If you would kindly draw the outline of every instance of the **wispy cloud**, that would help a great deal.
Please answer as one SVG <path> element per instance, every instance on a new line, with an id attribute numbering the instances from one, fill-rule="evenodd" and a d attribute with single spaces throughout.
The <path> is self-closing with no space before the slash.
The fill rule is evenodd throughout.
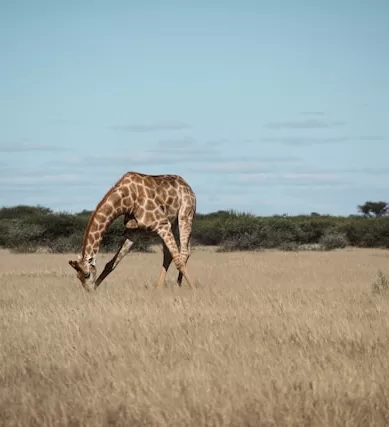
<path id="1" fill-rule="evenodd" d="M 254 204 L 257 208 L 263 206 L 273 206 L 272 202 L 262 199 L 257 200 L 253 204 L 253 198 L 248 196 L 246 192 L 231 192 L 231 189 L 228 194 L 221 194 L 217 192 L 210 194 L 198 192 L 197 195 L 206 198 L 208 203 L 214 210 L 222 208 L 227 209 L 231 209 L 231 207 L 239 207 L 238 209 L 243 211 L 252 209 Z M 247 205 L 251 205 L 249 209 L 247 209 Z"/>
<path id="2" fill-rule="evenodd" d="M 326 114 L 325 112 L 321 111 L 304 111 L 299 113 L 302 115 L 315 116 L 325 116 Z"/>
<path id="3" fill-rule="evenodd" d="M 292 156 L 286 157 L 281 156 L 279 157 L 276 156 L 272 157 L 256 156 L 257 160 L 253 160 L 253 156 L 251 157 L 247 156 L 241 157 L 238 156 L 233 159 L 225 160 L 227 159 L 220 158 L 215 162 L 211 164 L 209 163 L 197 163 L 192 166 L 188 166 L 188 170 L 195 173 L 208 173 L 212 174 L 216 173 L 218 174 L 222 173 L 235 174 L 246 174 L 268 172 L 274 172 L 275 168 L 278 164 L 282 164 L 282 168 L 284 168 L 285 164 L 298 162 L 300 159 Z"/>
<path id="4" fill-rule="evenodd" d="M 0 186 L 3 191 L 11 191 L 11 189 L 16 189 L 20 190 L 24 188 L 29 191 L 34 191 L 38 190 L 47 191 L 49 188 L 55 192 L 58 186 L 77 187 L 86 187 L 97 186 L 109 178 L 109 174 L 100 175 L 91 179 L 90 175 L 85 173 L 81 168 L 75 170 L 66 166 L 58 167 L 58 165 L 47 165 L 46 167 L 38 166 L 28 168 L 4 166 L 0 168 Z"/>
<path id="5" fill-rule="evenodd" d="M 336 143 L 340 143 L 348 141 L 349 137 L 345 136 L 337 137 L 316 137 L 267 137 L 261 138 L 261 141 L 268 143 L 279 143 L 287 145 L 300 146 L 311 145 L 315 144 Z"/>
<path id="6" fill-rule="evenodd" d="M 235 155 L 231 154 L 227 156 L 223 153 L 215 149 L 202 146 L 185 147 L 166 147 L 162 149 L 149 150 L 142 152 L 135 152 L 130 155 L 115 156 L 95 155 L 91 155 L 78 158 L 67 158 L 47 163 L 47 167 L 65 168 L 68 170 L 78 171 L 82 168 L 85 173 L 94 168 L 116 169 L 121 168 L 128 170 L 139 167 L 162 166 L 173 166 L 177 167 L 184 166 L 186 170 L 196 173 L 245 173 L 263 171 L 274 171 L 274 167 L 280 164 L 285 169 L 285 165 L 299 163 L 301 159 L 295 156 L 267 156 L 243 154 L 241 155 Z"/>
<path id="7" fill-rule="evenodd" d="M 187 124 L 179 121 L 164 121 L 155 123 L 147 124 L 137 124 L 119 125 L 115 125 L 111 126 L 111 129 L 122 131 L 139 133 L 160 131 L 179 130 L 188 129 L 191 127 Z"/>
<path id="8" fill-rule="evenodd" d="M 310 145 L 321 144 L 342 143 L 350 141 L 377 141 L 384 140 L 384 137 L 380 136 L 375 136 L 344 136 L 322 137 L 311 136 L 311 137 L 302 136 L 296 137 L 267 137 L 261 138 L 261 142 L 272 143 L 279 143 L 287 145 L 298 146 L 305 146 Z"/>
<path id="9" fill-rule="evenodd" d="M 160 142 L 155 148 L 142 151 L 130 152 L 124 152 L 120 155 L 85 155 L 81 157 L 70 157 L 48 163 L 47 166 L 71 167 L 75 169 L 82 166 L 85 170 L 95 167 L 124 167 L 130 169 L 138 166 L 163 165 L 174 165 L 216 162 L 221 158 L 221 152 L 215 147 L 211 147 L 204 144 L 194 144 L 190 138 L 178 140 L 165 140 Z"/>
<path id="10" fill-rule="evenodd" d="M 177 147 L 176 149 L 154 150 L 150 150 L 143 153 L 136 153 L 128 159 L 132 164 L 136 165 L 159 164 L 168 164 L 193 163 L 216 161 L 220 157 L 220 153 L 215 150 L 207 149 L 203 147 Z"/>
<path id="11" fill-rule="evenodd" d="M 72 158 L 57 161 L 55 165 L 60 166 L 64 166 L 76 168 L 82 167 L 85 169 L 96 167 L 124 167 L 130 169 L 139 166 L 164 165 L 179 165 L 185 163 L 189 163 L 193 164 L 203 162 L 217 161 L 219 157 L 218 153 L 212 151 L 199 149 L 191 151 L 187 150 L 168 151 L 162 152 L 157 150 L 134 153 L 130 155 L 116 156 L 94 155 L 71 159 Z"/>
<path id="12" fill-rule="evenodd" d="M 265 127 L 276 130 L 285 129 L 319 129 L 340 127 L 345 126 L 346 122 L 338 120 L 336 121 L 332 121 L 316 119 L 305 119 L 307 120 L 295 121 L 287 121 L 271 122 L 266 124 Z"/>
<path id="13" fill-rule="evenodd" d="M 58 146 L 54 145 L 40 144 L 36 144 L 32 143 L 27 139 L 19 139 L 21 140 L 0 141 L 0 152 L 5 153 L 30 152 L 28 151 L 61 151 L 65 148 Z"/>
<path id="14" fill-rule="evenodd" d="M 294 186 L 307 186 L 311 187 L 322 186 L 336 186 L 343 185 L 347 182 L 338 175 L 334 174 L 310 173 L 296 173 L 290 172 L 288 173 L 269 173 L 243 174 L 239 175 L 233 180 L 229 181 L 229 184 L 235 186 L 244 186 L 271 185 Z"/>
<path id="15" fill-rule="evenodd" d="M 218 173 L 216 174 L 225 173 L 251 173 L 261 171 L 271 171 L 272 168 L 262 163 L 256 162 L 235 162 L 230 161 L 226 162 L 220 162 L 213 164 L 198 164 L 193 166 L 189 166 L 188 170 L 195 173 L 206 173 L 211 174 Z"/>
<path id="16" fill-rule="evenodd" d="M 376 166 L 344 167 L 320 168 L 305 165 L 303 168 L 299 167 L 298 171 L 301 172 L 302 168 L 305 174 L 330 174 L 345 175 L 349 174 L 363 176 L 361 175 L 382 176 L 389 175 L 389 167 L 383 166 Z M 297 168 L 290 167 L 290 172 L 297 172 Z"/>
<path id="17" fill-rule="evenodd" d="M 193 147 L 195 144 L 195 140 L 191 137 L 182 137 L 184 138 L 170 139 L 163 139 L 158 141 L 157 146 L 161 148 L 161 149 L 165 148 L 172 149 L 180 148 L 185 146 L 185 148 L 189 146 L 189 147 Z"/>
<path id="18" fill-rule="evenodd" d="M 71 174 L 63 174 L 45 173 L 41 173 L 39 176 L 35 173 L 25 173 L 27 174 L 8 176 L 0 176 L 0 185 L 5 186 L 33 186 L 41 184 L 48 184 L 51 186 L 53 185 L 75 183 L 79 184 L 83 181 L 86 183 L 85 177 L 83 175 Z"/>
<path id="19" fill-rule="evenodd" d="M 18 196 L 23 196 L 23 199 L 24 198 L 30 195 L 42 195 L 47 194 L 47 188 L 37 187 L 30 187 L 22 188 L 19 186 L 9 186 L 1 188 L 2 194 L 6 194 L 10 196 L 14 195 L 16 192 Z"/>
<path id="20" fill-rule="evenodd" d="M 383 166 L 383 167 L 378 166 L 376 167 L 364 167 L 356 168 L 346 168 L 342 170 L 345 173 L 359 174 L 376 175 L 389 175 L 389 167 L 387 167 Z"/>
<path id="21" fill-rule="evenodd" d="M 177 151 L 177 150 L 182 151 L 191 151 L 195 150 L 199 148 L 203 150 L 210 150 L 210 148 L 203 144 L 196 143 L 196 141 L 191 137 L 182 137 L 184 138 L 170 139 L 163 139 L 159 140 L 155 149 L 155 150 L 160 151 L 166 150 L 170 152 Z"/>
<path id="22" fill-rule="evenodd" d="M 206 142 L 207 145 L 216 147 L 217 146 L 223 146 L 227 144 L 230 140 L 227 138 L 219 138 L 215 139 L 211 139 Z M 248 142 L 246 141 L 241 141 L 244 142 Z"/>

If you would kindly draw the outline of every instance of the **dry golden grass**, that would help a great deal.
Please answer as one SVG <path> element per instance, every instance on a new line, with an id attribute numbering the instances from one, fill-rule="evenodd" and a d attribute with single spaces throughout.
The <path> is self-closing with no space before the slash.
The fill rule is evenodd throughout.
<path id="1" fill-rule="evenodd" d="M 382 426 L 389 425 L 389 298 L 371 293 L 371 285 L 380 269 L 387 270 L 388 251 L 349 249 L 332 253 L 314 252 L 286 253 L 278 252 L 221 254 L 197 249 L 189 262 L 190 272 L 202 285 L 196 292 L 174 286 L 177 271 L 170 269 L 168 288 L 158 292 L 153 288 L 161 262 L 161 249 L 155 254 L 130 254 L 94 294 L 86 294 L 67 262 L 71 255 L 16 255 L 0 252 L 0 423 L 7 426 L 105 426 L 112 425 L 141 426 Z M 101 269 L 109 257 L 101 254 L 97 265 Z"/>

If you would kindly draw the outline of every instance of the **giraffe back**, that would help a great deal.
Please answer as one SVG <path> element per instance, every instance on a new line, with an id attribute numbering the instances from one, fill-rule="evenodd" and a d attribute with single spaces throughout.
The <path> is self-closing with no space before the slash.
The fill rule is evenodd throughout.
<path id="1" fill-rule="evenodd" d="M 163 208 L 170 222 L 174 223 L 181 213 L 186 216 L 195 214 L 196 210 L 196 197 L 194 192 L 188 183 L 180 175 L 148 175 L 135 172 L 129 172 L 122 177 L 122 185 L 129 188 L 130 192 L 129 196 L 132 200 L 134 213 L 140 211 L 153 212 L 159 206 Z"/>

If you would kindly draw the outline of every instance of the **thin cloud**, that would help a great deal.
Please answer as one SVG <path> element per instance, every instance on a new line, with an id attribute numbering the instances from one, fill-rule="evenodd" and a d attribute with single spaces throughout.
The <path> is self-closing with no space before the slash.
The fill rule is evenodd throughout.
<path id="1" fill-rule="evenodd" d="M 162 149 L 170 149 L 168 150 L 175 149 L 189 149 L 187 148 L 193 149 L 195 142 L 193 138 L 188 137 L 186 138 L 176 139 L 160 140 L 157 145 Z"/>
<path id="2" fill-rule="evenodd" d="M 39 176 L 30 176 L 29 174 L 18 176 L 0 176 L 0 185 L 21 186 L 34 186 L 40 184 L 52 184 L 59 185 L 57 184 L 79 183 L 84 177 L 83 175 L 71 174 L 44 174 L 44 173 Z"/>
<path id="3" fill-rule="evenodd" d="M 160 122 L 152 124 L 137 124 L 121 125 L 117 125 L 111 126 L 111 129 L 122 131 L 140 133 L 160 131 L 179 130 L 188 129 L 191 127 L 187 124 L 182 122 L 176 121 L 167 121 L 165 122 Z"/>
<path id="4" fill-rule="evenodd" d="M 216 161 L 220 157 L 220 153 L 214 150 L 211 150 L 200 147 L 189 148 L 181 147 L 176 149 L 159 151 L 160 150 L 152 150 L 142 153 L 134 153 L 129 159 L 130 163 L 137 165 L 147 165 L 152 164 L 157 165 L 161 164 L 168 165 L 184 163 L 194 163 Z"/>
<path id="5" fill-rule="evenodd" d="M 33 169 L 29 169 L 10 167 L 0 168 L 0 186 L 3 191 L 10 192 L 12 189 L 20 191 L 24 189 L 30 191 L 34 191 L 38 188 L 41 190 L 48 191 L 52 190 L 56 191 L 57 187 L 101 187 L 101 185 L 108 185 L 112 180 L 111 185 L 117 178 L 117 174 L 113 173 L 106 173 L 103 175 L 93 176 L 93 178 L 89 175 L 81 168 L 76 169 L 67 167 L 60 167 L 51 165 L 46 167 L 41 166 Z"/>
<path id="6" fill-rule="evenodd" d="M 188 167 L 188 171 L 196 173 L 207 173 L 211 174 L 216 173 L 218 174 L 223 173 L 251 173 L 261 171 L 269 171 L 273 170 L 270 167 L 258 162 L 231 162 L 220 162 L 213 164 L 201 164 L 193 166 Z"/>
<path id="7" fill-rule="evenodd" d="M 227 144 L 231 141 L 227 138 L 219 138 L 217 139 L 212 139 L 207 141 L 206 144 L 210 146 L 222 146 Z M 244 142 L 248 142 L 246 141 L 241 141 Z"/>
<path id="8" fill-rule="evenodd" d="M 0 142 L 0 152 L 5 153 L 31 152 L 32 151 L 61 151 L 65 148 L 59 146 L 43 144 L 33 144 L 26 140 L 15 140 L 13 141 L 6 141 Z"/>
<path id="9" fill-rule="evenodd" d="M 185 165 L 185 169 L 195 173 L 199 172 L 220 173 L 226 172 L 235 173 L 257 172 L 259 170 L 270 170 L 269 165 L 270 163 L 274 169 L 274 165 L 281 164 L 293 164 L 302 160 L 298 157 L 294 156 L 281 156 L 235 155 L 224 156 L 220 151 L 200 146 L 186 147 L 166 148 L 162 150 L 150 150 L 142 152 L 135 152 L 130 155 L 116 156 L 95 155 L 78 158 L 70 158 L 47 163 L 47 167 L 65 168 L 76 171 L 80 169 L 86 170 L 96 168 L 124 168 L 127 170 L 132 170 L 137 167 L 150 166 L 178 166 Z"/>
<path id="10" fill-rule="evenodd" d="M 342 143 L 348 141 L 350 138 L 346 136 L 342 136 L 340 137 L 269 137 L 261 138 L 261 141 L 268 143 L 280 143 L 286 145 L 299 146 L 303 146 L 316 144 L 337 143 Z"/>
<path id="11" fill-rule="evenodd" d="M 355 185 L 355 179 L 357 176 L 366 178 L 366 176 L 385 176 L 389 175 L 389 167 L 385 166 L 366 166 L 344 167 L 340 166 L 332 167 L 314 167 L 308 164 L 301 163 L 291 164 L 282 170 L 286 177 L 294 179 L 297 177 L 302 177 L 310 179 L 325 178 L 327 179 L 329 176 L 342 178 L 348 175 L 354 175 L 351 182 Z M 270 173 L 277 174 L 277 172 L 273 169 Z"/>
<path id="12" fill-rule="evenodd" d="M 138 166 L 163 165 L 177 165 L 190 163 L 192 164 L 204 162 L 216 162 L 220 157 L 220 152 L 210 147 L 203 145 L 170 144 L 166 145 L 162 145 L 154 149 L 147 150 L 140 152 L 133 152 L 130 154 L 125 154 L 118 156 L 93 155 L 76 158 L 70 158 L 48 163 L 47 166 L 52 166 L 67 167 L 76 169 L 82 166 L 83 168 L 104 167 L 126 167 L 128 170 Z"/>
<path id="13" fill-rule="evenodd" d="M 253 157 L 238 157 L 240 156 L 227 160 L 223 159 L 211 164 L 208 163 L 204 164 L 197 164 L 193 166 L 188 166 L 188 171 L 196 173 L 212 173 L 247 174 L 265 172 L 274 172 L 274 166 L 278 163 L 282 163 L 284 168 L 284 163 L 293 163 L 300 160 L 299 159 L 291 156 L 287 157 L 260 157 L 256 160 L 253 160 Z"/>
<path id="14" fill-rule="evenodd" d="M 0 167 L 0 177 L 5 177 L 10 176 L 16 174 L 18 174 L 18 172 L 24 172 L 21 169 L 9 166 L 5 164 L 1 164 Z"/>
<path id="15" fill-rule="evenodd" d="M 351 140 L 368 141 L 380 141 L 385 140 L 385 137 L 383 136 L 376 136 L 370 135 L 372 136 L 366 135 L 368 136 L 362 136 L 352 137 L 348 138 Z"/>
<path id="16" fill-rule="evenodd" d="M 267 137 L 261 138 L 261 142 L 272 143 L 279 143 L 287 145 L 298 146 L 305 146 L 310 145 L 321 144 L 342 143 L 350 141 L 379 141 L 385 138 L 381 136 L 348 136 L 326 137 L 317 137 L 311 136 L 313 137 Z"/>
<path id="17" fill-rule="evenodd" d="M 271 185 L 286 186 L 305 186 L 309 187 L 324 186 L 337 186 L 347 184 L 339 175 L 333 174 L 307 173 L 295 173 L 291 172 L 289 173 L 270 173 L 244 174 L 238 175 L 234 181 L 229 181 L 229 184 L 236 186 L 254 186 L 263 185 L 267 186 Z"/>
<path id="18" fill-rule="evenodd" d="M 141 153 L 134 153 L 130 156 L 124 156 L 118 157 L 114 156 L 110 157 L 104 156 L 89 156 L 83 159 L 80 163 L 87 162 L 89 166 L 126 166 L 130 169 L 135 166 L 152 165 L 174 165 L 184 163 L 193 163 L 207 161 L 217 161 L 219 154 L 217 153 L 199 149 L 196 151 L 189 151 L 183 152 L 182 150 L 162 152 L 158 151 L 148 151 Z"/>
<path id="19" fill-rule="evenodd" d="M 24 198 L 32 194 L 33 195 L 42 195 L 47 194 L 47 189 L 45 186 L 44 188 L 40 187 L 26 187 L 24 188 L 17 185 L 16 186 L 12 186 L 2 187 L 1 191 L 3 195 L 6 194 L 12 196 L 16 191 L 18 195 L 22 195 L 23 197 Z"/>
<path id="20" fill-rule="evenodd" d="M 245 205 L 252 204 L 252 198 L 248 198 L 247 194 L 240 192 L 234 193 L 230 191 L 229 194 L 220 194 L 216 192 L 213 194 L 207 194 L 208 204 L 217 205 L 221 208 L 223 207 L 226 209 L 231 209 L 232 206 L 240 207 L 240 209 L 245 210 Z M 255 202 L 255 205 L 260 206 L 264 205 L 265 206 L 269 206 L 270 204 L 263 200 L 259 199 L 259 200 Z"/>
<path id="21" fill-rule="evenodd" d="M 287 121 L 271 122 L 266 124 L 265 127 L 276 130 L 285 129 L 315 129 L 332 128 L 345 126 L 346 122 L 338 120 L 339 121 L 331 121 L 315 119 L 305 119 L 307 120 L 295 121 Z"/>
<path id="22" fill-rule="evenodd" d="M 36 178 L 41 179 L 42 177 L 46 177 L 51 179 L 51 177 L 65 176 L 69 175 L 69 171 L 67 168 L 63 169 L 54 168 L 51 172 L 49 167 L 45 167 L 43 173 L 42 168 L 34 169 L 28 169 L 17 167 L 4 166 L 6 167 L 0 167 L 0 179 L 4 179 L 26 180 L 30 180 Z"/>
<path id="23" fill-rule="evenodd" d="M 363 175 L 382 176 L 389 175 L 389 167 L 383 166 L 378 166 L 376 167 L 372 166 L 350 167 L 323 168 L 315 168 L 307 166 L 308 167 L 304 167 L 304 171 L 307 173 L 334 174 L 348 174 Z"/>
<path id="24" fill-rule="evenodd" d="M 343 172 L 346 173 L 358 174 L 377 175 L 389 175 L 389 167 L 363 167 L 359 168 L 352 168 L 340 170 Z"/>
<path id="25" fill-rule="evenodd" d="M 299 113 L 302 115 L 317 116 L 325 116 L 326 114 L 325 112 L 321 111 L 304 111 Z"/>

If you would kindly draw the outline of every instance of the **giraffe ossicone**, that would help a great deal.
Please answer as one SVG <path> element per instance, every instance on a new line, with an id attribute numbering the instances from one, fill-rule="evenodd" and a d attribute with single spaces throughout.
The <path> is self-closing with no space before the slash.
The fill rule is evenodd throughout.
<path id="1" fill-rule="evenodd" d="M 97 279 L 96 259 L 104 233 L 116 218 L 123 215 L 125 227 L 129 230 L 139 229 L 149 233 L 155 233 L 161 237 L 163 245 L 163 261 L 156 287 L 161 288 L 165 282 L 167 272 L 172 261 L 175 263 L 178 272 L 177 282 L 181 287 L 183 276 L 193 290 L 195 287 L 186 267 L 190 254 L 190 242 L 193 220 L 196 210 L 196 196 L 189 184 L 179 175 L 150 175 L 137 172 L 126 172 L 105 195 L 96 207 L 89 220 L 83 239 L 82 252 L 77 261 L 69 260 L 69 264 L 75 269 L 83 287 L 88 291 L 96 289 L 101 283 L 116 267 L 124 257 L 131 249 L 134 244 L 127 236 L 115 256 L 106 265 Z M 177 228 L 179 233 L 180 247 L 179 251 L 173 232 Z"/>

